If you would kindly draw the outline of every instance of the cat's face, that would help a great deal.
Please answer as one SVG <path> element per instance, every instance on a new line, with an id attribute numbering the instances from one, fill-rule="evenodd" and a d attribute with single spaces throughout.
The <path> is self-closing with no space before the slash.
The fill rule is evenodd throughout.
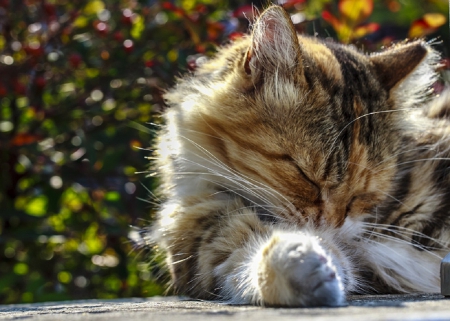
<path id="1" fill-rule="evenodd" d="M 377 56 L 370 57 L 350 48 L 305 37 L 297 37 L 289 18 L 282 10 L 271 11 L 271 17 L 264 13 L 254 26 L 252 38 L 243 40 L 241 44 L 224 51 L 224 56 L 206 65 L 200 72 L 217 79 L 215 87 L 198 95 L 204 101 L 190 120 L 198 130 L 207 134 L 210 139 L 201 143 L 216 155 L 224 163 L 240 175 L 241 193 L 253 202 L 272 206 L 277 215 L 299 224 L 309 221 L 319 225 L 341 226 L 347 216 L 356 217 L 370 213 L 389 192 L 394 173 L 400 141 L 395 98 L 392 93 L 428 53 L 422 42 L 402 46 Z M 217 64 L 224 64 L 228 67 L 212 72 Z"/>

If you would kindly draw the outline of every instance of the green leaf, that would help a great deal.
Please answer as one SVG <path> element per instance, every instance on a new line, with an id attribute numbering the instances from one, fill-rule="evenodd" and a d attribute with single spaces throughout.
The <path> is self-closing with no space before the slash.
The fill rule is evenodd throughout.
<path id="1" fill-rule="evenodd" d="M 48 201 L 47 196 L 43 195 L 41 195 L 30 200 L 25 206 L 24 210 L 28 215 L 41 217 L 45 215 L 47 211 L 47 205 Z"/>
<path id="2" fill-rule="evenodd" d="M 136 14 L 136 16 L 134 20 L 133 25 L 130 32 L 131 36 L 136 39 L 140 39 L 142 35 L 142 33 L 145 29 L 144 19 L 140 15 Z"/>
<path id="3" fill-rule="evenodd" d="M 28 265 L 24 263 L 18 263 L 14 266 L 13 270 L 15 274 L 20 275 L 26 275 L 28 273 L 29 269 Z"/>
<path id="4" fill-rule="evenodd" d="M 88 19 L 84 16 L 80 15 L 82 16 L 77 17 L 74 22 L 73 25 L 78 28 L 83 28 L 87 26 L 88 24 Z"/>
<path id="5" fill-rule="evenodd" d="M 119 201 L 121 197 L 120 198 L 120 193 L 115 191 L 112 191 L 105 194 L 105 200 L 113 202 L 115 202 Z"/>
<path id="6" fill-rule="evenodd" d="M 103 1 L 93 0 L 95 1 L 89 1 L 89 3 L 85 6 L 84 11 L 85 13 L 89 15 L 96 14 L 101 11 L 105 9 L 105 5 Z"/>

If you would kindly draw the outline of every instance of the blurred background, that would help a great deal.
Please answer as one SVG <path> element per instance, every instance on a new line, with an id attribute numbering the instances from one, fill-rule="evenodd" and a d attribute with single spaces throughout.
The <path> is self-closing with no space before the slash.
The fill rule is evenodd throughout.
<path id="1" fill-rule="evenodd" d="M 150 172 L 151 145 L 161 120 L 159 115 L 165 108 L 161 93 L 174 83 L 175 78 L 195 68 L 198 57 L 212 55 L 217 45 L 224 44 L 242 36 L 257 11 L 265 1 L 176 0 L 172 1 L 137 0 L 0 0 L 0 300 L 1 304 L 78 299 L 152 296 L 163 294 L 167 278 L 158 266 L 160 258 L 152 247 L 143 245 L 142 229 L 149 225 L 160 199 L 152 193 L 158 181 Z M 340 0 L 290 0 L 278 2 L 288 10 L 298 31 L 306 34 L 334 38 L 343 43 L 351 43 L 369 53 L 405 38 L 425 37 L 434 41 L 436 49 L 443 53 L 441 75 L 449 81 L 450 43 L 447 0 Z M 441 80 L 434 85 L 438 93 L 443 87 L 445 81 Z"/>

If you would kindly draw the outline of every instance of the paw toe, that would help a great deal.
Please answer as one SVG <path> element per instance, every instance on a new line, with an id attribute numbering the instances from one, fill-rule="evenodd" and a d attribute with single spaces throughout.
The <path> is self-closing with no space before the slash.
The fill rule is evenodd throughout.
<path id="1" fill-rule="evenodd" d="M 258 279 L 263 303 L 270 305 L 299 306 L 339 306 L 345 304 L 345 296 L 341 280 L 334 265 L 324 250 L 312 236 L 291 234 L 283 237 L 278 236 L 277 243 L 272 240 L 268 243 L 271 247 L 270 249 L 264 248 L 259 266 Z"/>

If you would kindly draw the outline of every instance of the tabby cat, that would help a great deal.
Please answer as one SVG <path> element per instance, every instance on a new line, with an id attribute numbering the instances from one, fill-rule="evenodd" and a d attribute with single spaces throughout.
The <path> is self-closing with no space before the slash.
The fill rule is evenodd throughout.
<path id="1" fill-rule="evenodd" d="M 169 107 L 165 114 L 165 124 L 158 141 L 158 168 L 161 178 L 161 189 L 167 200 L 162 206 L 152 230 L 158 244 L 165 251 L 175 291 L 197 298 L 218 300 L 235 304 L 255 304 L 271 306 L 341 306 L 350 293 L 439 292 L 439 267 L 442 257 L 448 253 L 450 242 L 450 90 L 434 98 L 430 88 L 435 81 L 439 56 L 426 42 L 419 40 L 396 45 L 378 54 L 366 55 L 351 47 L 312 37 L 298 36 L 288 14 L 280 6 L 271 6 L 263 12 L 253 26 L 251 35 L 220 49 L 216 56 L 202 65 L 194 74 L 179 80 L 177 86 L 164 94 Z"/>

